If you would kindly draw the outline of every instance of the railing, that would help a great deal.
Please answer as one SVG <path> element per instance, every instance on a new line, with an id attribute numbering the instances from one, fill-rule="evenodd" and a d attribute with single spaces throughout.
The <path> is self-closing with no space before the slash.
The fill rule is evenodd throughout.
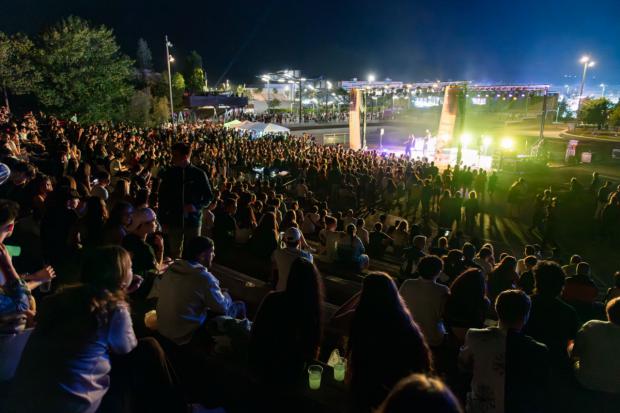
<path id="1" fill-rule="evenodd" d="M 323 145 L 336 145 L 340 144 L 345 146 L 348 145 L 348 133 L 332 133 L 330 134 L 324 134 L 323 137 Z"/>

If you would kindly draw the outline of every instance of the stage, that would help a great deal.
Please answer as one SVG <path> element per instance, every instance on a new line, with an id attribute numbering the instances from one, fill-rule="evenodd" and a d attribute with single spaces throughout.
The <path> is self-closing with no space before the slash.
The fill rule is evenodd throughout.
<path id="1" fill-rule="evenodd" d="M 425 159 L 429 162 L 434 162 L 441 170 L 449 165 L 456 166 L 458 149 L 447 144 L 438 153 L 437 148 L 437 138 L 431 137 L 427 139 L 421 137 L 415 139 L 415 142 L 410 151 L 409 158 L 415 160 L 421 160 Z M 397 157 L 406 156 L 406 139 L 400 139 L 403 144 L 395 144 L 399 140 L 392 136 L 390 139 L 374 140 L 368 144 L 367 150 L 376 151 L 387 156 L 393 154 Z M 481 154 L 479 150 L 466 148 L 462 148 L 461 153 L 461 161 L 463 166 L 467 166 L 475 168 L 480 168 L 488 171 L 492 169 L 493 156 Z"/>

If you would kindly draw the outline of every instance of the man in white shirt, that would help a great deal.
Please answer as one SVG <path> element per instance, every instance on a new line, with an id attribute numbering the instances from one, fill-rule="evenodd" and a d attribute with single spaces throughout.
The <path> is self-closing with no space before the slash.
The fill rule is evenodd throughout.
<path id="1" fill-rule="evenodd" d="M 337 219 L 330 216 L 325 216 L 325 223 L 326 227 L 319 232 L 319 239 L 322 245 L 320 253 L 321 254 L 320 259 L 324 259 L 325 261 L 332 262 L 337 259 L 337 245 L 340 238 L 344 235 L 344 231 L 336 231 L 337 225 Z"/>
<path id="2" fill-rule="evenodd" d="M 294 227 L 292 227 L 287 229 L 284 235 L 284 241 L 286 245 L 286 248 L 275 250 L 272 255 L 272 262 L 277 270 L 276 285 L 276 291 L 285 291 L 289 274 L 292 264 L 296 259 L 300 257 L 308 259 L 311 262 L 313 262 L 313 257 L 311 253 L 301 250 L 300 246 L 302 234 L 300 230 Z"/>
<path id="3" fill-rule="evenodd" d="M 439 257 L 432 255 L 423 257 L 420 261 L 417 268 L 418 278 L 405 280 L 400 289 L 400 293 L 405 303 L 409 309 L 414 320 L 420 327 L 430 347 L 439 347 L 443 343 L 446 332 L 442 317 L 445 304 L 449 294 L 449 288 L 436 282 L 436 281 L 443 268 L 443 262 Z"/>
<path id="4" fill-rule="evenodd" d="M 109 192 L 107 188 L 110 184 L 110 174 L 106 171 L 99 171 L 96 175 L 96 182 L 91 190 L 91 196 L 97 196 L 105 202 L 107 202 L 109 197 Z"/>
<path id="5" fill-rule="evenodd" d="M 163 275 L 159 285 L 159 297 L 157 305 L 157 323 L 159 333 L 170 340 L 179 345 L 188 344 L 199 329 L 204 327 L 207 317 L 207 311 L 232 317 L 245 317 L 245 305 L 241 302 L 234 302 L 228 293 L 220 288 L 218 279 L 208 271 L 215 254 L 213 241 L 205 237 L 197 237 L 189 241 L 183 251 L 183 258 L 174 262 Z"/>
<path id="6" fill-rule="evenodd" d="M 606 309 L 608 321 L 592 320 L 584 324 L 577 334 L 572 352 L 573 358 L 577 359 L 576 378 L 586 388 L 592 390 L 620 396 L 620 358 L 617 353 L 620 348 L 620 298 L 616 298 L 608 302 Z"/>

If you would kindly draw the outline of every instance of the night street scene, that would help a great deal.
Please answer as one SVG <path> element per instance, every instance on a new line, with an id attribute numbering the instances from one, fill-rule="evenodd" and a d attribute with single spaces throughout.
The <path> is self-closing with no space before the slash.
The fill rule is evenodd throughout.
<path id="1" fill-rule="evenodd" d="M 84 1 L 5 0 L 0 5 L 0 413 L 620 413 L 620 25 L 618 0 L 431 1 L 427 0 L 165 2 L 160 0 Z"/>

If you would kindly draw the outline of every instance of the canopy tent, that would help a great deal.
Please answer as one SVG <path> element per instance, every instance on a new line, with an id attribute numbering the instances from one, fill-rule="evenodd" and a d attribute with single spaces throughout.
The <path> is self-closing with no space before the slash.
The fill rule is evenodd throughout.
<path id="1" fill-rule="evenodd" d="M 223 124 L 224 128 L 234 128 L 238 125 L 242 124 L 243 122 L 240 121 L 236 119 L 231 121 Z"/>
<path id="2" fill-rule="evenodd" d="M 245 130 L 251 133 L 256 136 L 261 136 L 265 134 L 288 134 L 291 130 L 278 124 L 268 123 L 270 124 L 259 122 L 243 122 L 233 126 L 231 126 L 237 129 Z"/>

